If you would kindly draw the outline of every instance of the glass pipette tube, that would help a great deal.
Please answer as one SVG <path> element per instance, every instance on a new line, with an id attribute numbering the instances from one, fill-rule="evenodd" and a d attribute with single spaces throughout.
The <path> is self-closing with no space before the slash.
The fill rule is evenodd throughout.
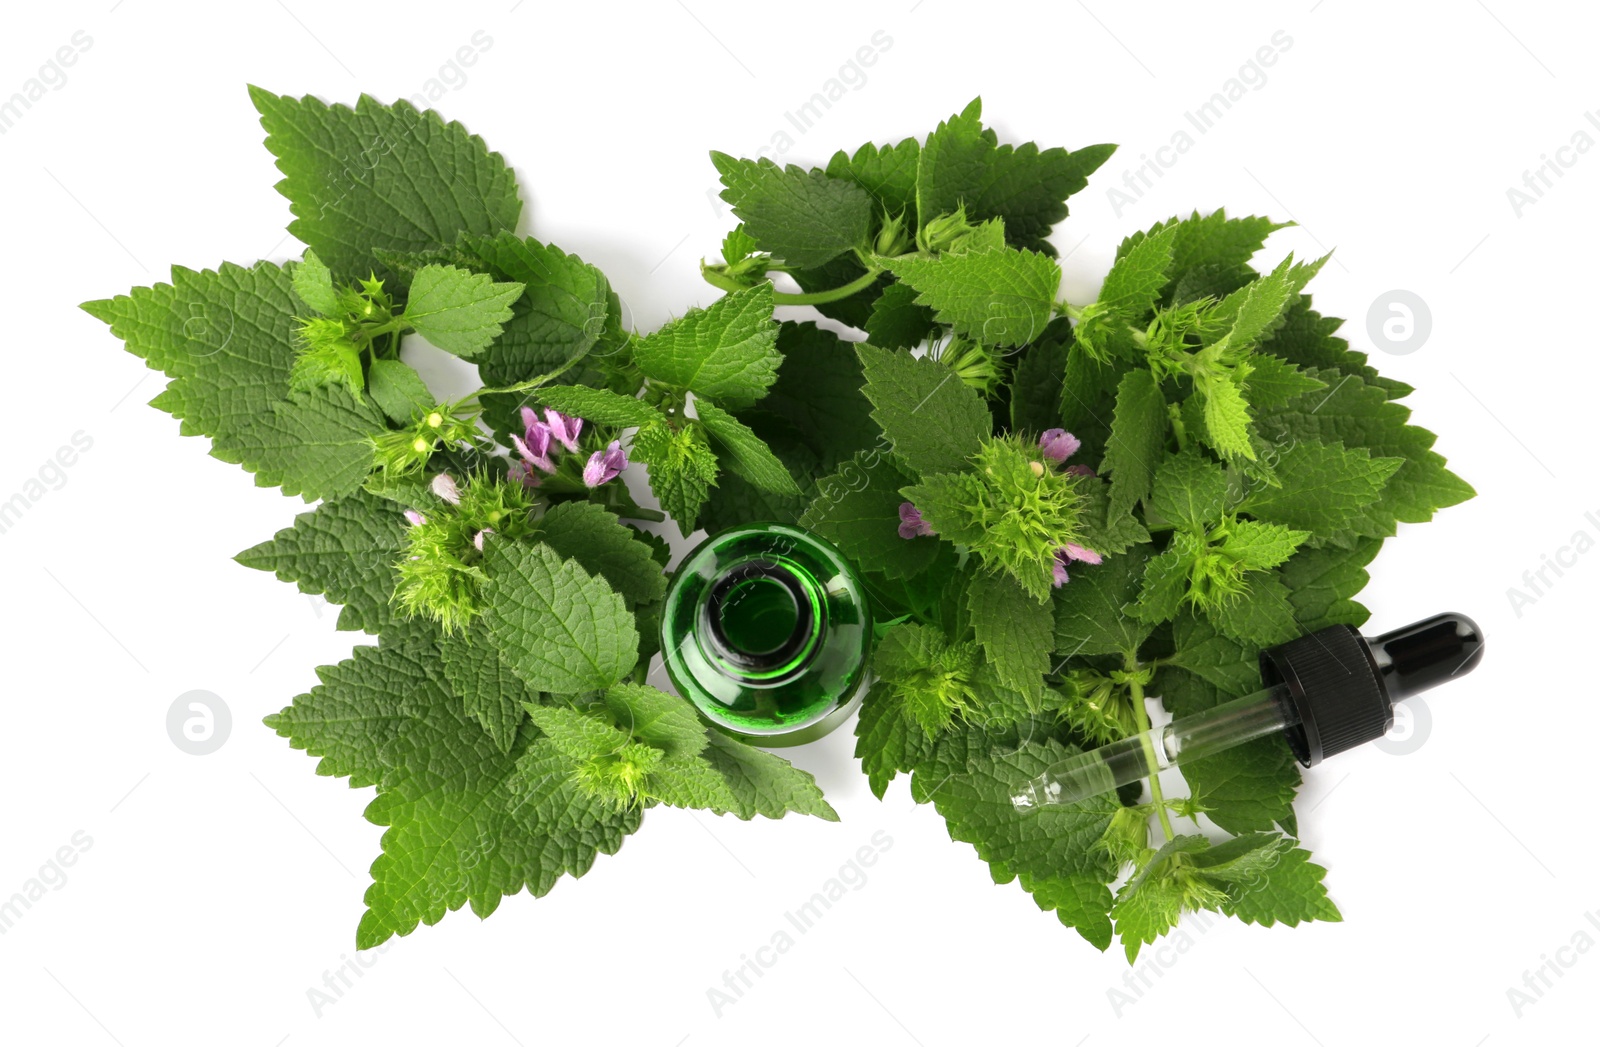
<path id="1" fill-rule="evenodd" d="M 1012 799 L 1016 808 L 1025 811 L 1044 806 L 1072 804 L 1148 777 L 1179 763 L 1203 758 L 1256 738 L 1279 733 L 1302 722 L 1288 684 L 1280 683 L 1210 709 L 1062 760 L 1022 786 Z"/>

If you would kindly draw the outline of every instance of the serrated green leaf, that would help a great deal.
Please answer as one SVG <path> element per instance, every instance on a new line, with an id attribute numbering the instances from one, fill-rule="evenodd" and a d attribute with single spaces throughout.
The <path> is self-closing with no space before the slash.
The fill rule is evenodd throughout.
<path id="1" fill-rule="evenodd" d="M 1196 384 L 1197 395 L 1201 401 L 1206 442 L 1223 456 L 1237 456 L 1250 460 L 1257 457 L 1252 441 L 1252 417 L 1249 406 L 1237 384 L 1226 375 L 1216 375 Z"/>
<path id="2" fill-rule="evenodd" d="M 1279 922 L 1295 927 L 1301 922 L 1317 920 L 1329 922 L 1339 922 L 1343 918 L 1327 893 L 1322 881 L 1326 869 L 1311 862 L 1309 852 L 1296 848 L 1284 852 L 1277 861 L 1258 878 L 1230 892 L 1231 898 L 1223 910 L 1245 922 L 1269 926 Z"/>
<path id="3" fill-rule="evenodd" d="M 267 134 L 266 145 L 284 176 L 275 188 L 291 202 L 290 233 L 314 250 L 341 279 L 360 279 L 379 266 L 373 266 L 375 248 L 408 253 L 453 245 L 462 233 L 488 235 L 515 228 L 522 209 L 513 172 L 504 161 L 458 123 L 445 123 L 435 111 L 419 111 L 404 100 L 385 107 L 364 94 L 353 109 L 340 105 L 329 106 L 314 97 L 291 98 L 252 87 L 249 91 Z"/>
<path id="4" fill-rule="evenodd" d="M 1283 643 L 1300 635 L 1302 631 L 1295 619 L 1287 588 L 1276 572 L 1250 574 L 1245 578 L 1243 593 L 1205 608 L 1205 613 L 1221 632 L 1240 641 L 1262 647 Z"/>
<path id="5" fill-rule="evenodd" d="M 530 392 L 527 397 L 534 402 L 595 424 L 624 427 L 643 426 L 664 420 L 661 412 L 638 398 L 613 392 L 606 389 L 577 385 L 541 387 Z"/>
<path id="6" fill-rule="evenodd" d="M 912 255 L 882 260 L 887 269 L 918 292 L 916 302 L 932 309 L 938 322 L 950 325 L 956 333 L 980 343 L 1001 348 L 1025 344 L 1039 336 L 1051 320 L 1061 278 L 1058 264 L 1046 254 L 1006 247 L 925 257 Z"/>
<path id="7" fill-rule="evenodd" d="M 418 270 L 412 279 L 403 318 L 414 330 L 437 348 L 470 360 L 502 334 L 502 325 L 512 318 L 512 304 L 524 293 L 521 283 L 497 283 L 490 276 L 447 265 L 427 265 Z"/>
<path id="8" fill-rule="evenodd" d="M 490 386 L 514 384 L 554 370 L 573 359 L 617 353 L 629 338 L 622 329 L 621 303 L 603 273 L 577 256 L 505 230 L 494 237 L 465 237 L 459 246 L 473 264 L 499 280 L 524 284 L 524 294 L 512 304 L 512 315 L 499 338 L 475 358 L 483 382 Z M 556 381 L 601 384 L 602 373 L 585 360 L 563 373 Z"/>
<path id="9" fill-rule="evenodd" d="M 1101 288 L 1096 300 L 1099 305 L 1127 323 L 1136 323 L 1155 307 L 1163 288 L 1167 285 L 1178 228 L 1170 226 L 1142 238 L 1117 257 Z"/>
<path id="10" fill-rule="evenodd" d="M 742 221 L 746 232 L 761 248 L 787 263 L 804 268 L 816 267 L 849 250 L 866 247 L 873 211 L 873 198 L 851 181 L 830 178 L 820 170 L 807 171 L 792 165 L 781 167 L 766 157 L 752 161 L 713 151 L 711 156 L 725 188 L 721 195 Z"/>
<path id="11" fill-rule="evenodd" d="M 367 377 L 367 388 L 374 401 L 389 419 L 399 425 L 409 425 L 432 409 L 437 402 L 416 370 L 399 360 L 381 358 L 370 361 Z"/>
<path id="12" fill-rule="evenodd" d="M 1227 492 L 1227 479 L 1219 467 L 1197 453 L 1185 452 L 1164 458 L 1157 467 L 1149 507 L 1154 514 L 1172 524 L 1201 531 L 1221 518 Z"/>
<path id="13" fill-rule="evenodd" d="M 314 251 L 308 249 L 300 262 L 294 264 L 291 271 L 293 287 L 298 298 L 313 310 L 326 316 L 334 315 L 338 311 L 339 305 L 330 270 L 317 256 Z"/>
<path id="14" fill-rule="evenodd" d="M 1137 597 L 1145 570 L 1145 558 L 1134 551 L 1123 555 L 1107 557 L 1103 563 L 1072 571 L 1070 581 L 1055 591 L 1055 650 L 1058 657 L 1069 657 L 1135 653 L 1152 631 L 1152 626 L 1134 617 L 1125 610 Z"/>
<path id="15" fill-rule="evenodd" d="M 485 624 L 480 620 L 463 633 L 441 638 L 438 642 L 443 672 L 451 690 L 461 699 L 464 712 L 485 730 L 502 753 L 509 753 L 515 744 L 527 704 L 537 702 L 540 696 L 521 681 L 501 657 Z"/>
<path id="16" fill-rule="evenodd" d="M 766 281 L 755 287 L 729 294 L 703 309 L 694 309 L 635 343 L 634 360 L 647 377 L 667 385 L 694 392 L 734 411 L 751 405 L 764 396 L 775 380 L 780 357 L 776 347 L 778 325 L 772 318 L 772 287 Z"/>
<path id="17" fill-rule="evenodd" d="M 782 356 L 777 380 L 757 407 L 740 418 L 770 444 L 775 443 L 777 421 L 789 423 L 785 434 L 812 450 L 821 468 L 809 474 L 818 477 L 852 456 L 879 443 L 882 432 L 870 416 L 871 406 L 863 391 L 863 370 L 853 344 L 811 323 L 782 322 L 777 344 Z"/>
<path id="18" fill-rule="evenodd" d="M 1283 451 L 1274 466 L 1281 485 L 1276 487 L 1258 486 L 1249 491 L 1238 509 L 1258 518 L 1308 530 L 1317 535 L 1330 535 L 1351 529 L 1364 517 L 1387 483 L 1405 463 L 1401 458 L 1372 458 L 1365 448 L 1348 449 L 1338 444 L 1324 444 L 1312 439 L 1295 442 Z"/>
<path id="19" fill-rule="evenodd" d="M 650 486 L 664 511 L 670 515 L 685 536 L 694 531 L 699 513 L 717 479 L 718 471 L 717 459 L 706 440 L 702 425 L 690 425 L 674 432 L 664 423 L 658 422 L 640 429 L 635 436 L 632 450 L 635 458 L 647 464 Z"/>
<path id="20" fill-rule="evenodd" d="M 961 382 L 952 370 L 931 359 L 914 357 L 904 351 L 885 350 L 862 343 L 855 348 L 862 364 L 866 383 L 864 393 L 873 405 L 872 415 L 899 456 L 914 474 L 954 473 L 967 467 L 969 458 L 992 432 L 992 416 L 975 390 Z"/>
<path id="21" fill-rule="evenodd" d="M 296 583 L 301 592 L 324 594 L 331 603 L 343 605 L 337 627 L 376 634 L 393 620 L 390 601 L 397 579 L 394 565 L 402 554 L 405 525 L 398 505 L 358 490 L 342 498 L 325 501 L 315 509 L 297 516 L 292 526 L 278 531 L 274 538 L 238 554 L 234 560 L 247 567 L 274 572 L 281 581 Z"/>
<path id="22" fill-rule="evenodd" d="M 1290 592 L 1290 600 L 1296 619 L 1305 631 L 1311 632 L 1337 623 L 1359 627 L 1369 618 L 1368 609 L 1351 599 L 1364 588 L 1369 578 L 1366 568 L 1383 546 L 1380 539 L 1366 539 L 1349 550 L 1331 546 L 1301 550 L 1282 567 L 1281 574 Z"/>
<path id="23" fill-rule="evenodd" d="M 799 496 L 802 492 L 783 464 L 754 432 L 733 416 L 706 400 L 697 400 L 695 405 L 696 415 L 709 434 L 714 444 L 722 453 L 719 457 L 731 470 L 759 488 L 780 495 Z"/>
<path id="24" fill-rule="evenodd" d="M 1076 930 L 1087 941 L 1102 951 L 1109 947 L 1114 934 L 1109 912 L 1114 901 L 1109 887 L 1097 876 L 1088 875 L 1033 877 L 1024 875 L 1018 880 L 1042 910 L 1055 912 L 1061 923 Z"/>
<path id="25" fill-rule="evenodd" d="M 873 304 L 865 329 L 872 344 L 886 349 L 915 348 L 935 330 L 936 323 L 933 311 L 925 305 L 918 303 L 918 292 L 908 284 L 897 282 L 889 285 Z"/>
<path id="26" fill-rule="evenodd" d="M 702 756 L 723 776 L 734 798 L 732 812 L 739 818 L 748 820 L 758 815 L 769 818 L 781 818 L 789 812 L 815 816 L 828 821 L 839 821 L 838 815 L 826 801 L 813 776 L 777 756 L 712 730 L 708 735 L 709 745 Z"/>
<path id="27" fill-rule="evenodd" d="M 1108 509 L 1109 515 L 1120 516 L 1130 513 L 1136 505 L 1150 494 L 1157 470 L 1163 459 L 1168 425 L 1166 401 L 1151 371 L 1142 368 L 1128 371 L 1119 384 L 1110 437 L 1100 468 L 1101 473 L 1110 475 L 1112 481 Z"/>
<path id="28" fill-rule="evenodd" d="M 881 801 L 889 784 L 899 773 L 909 771 L 931 753 L 935 742 L 904 713 L 902 703 L 892 687 L 882 680 L 875 680 L 863 700 L 855 728 L 855 756 L 860 759 L 873 794 Z"/>
<path id="29" fill-rule="evenodd" d="M 637 660 L 638 635 L 623 598 L 602 578 L 588 574 L 574 559 L 564 559 L 548 545 L 521 546 L 490 542 L 486 556 L 488 571 L 488 626 L 507 663 L 531 689 L 556 694 L 573 694 L 607 688 L 631 672 Z"/>
<path id="30" fill-rule="evenodd" d="M 286 495 L 302 495 L 306 500 L 336 498 L 356 491 L 374 466 L 371 438 L 386 427 L 375 405 L 357 402 L 342 387 L 322 387 L 273 404 L 264 417 L 238 430 L 219 433 L 213 444 L 213 455 L 224 460 L 238 462 L 254 473 L 257 486 L 280 486 Z"/>
<path id="31" fill-rule="evenodd" d="M 880 146 L 868 142 L 848 156 L 842 149 L 830 158 L 826 171 L 829 177 L 851 181 L 868 192 L 876 202 L 880 211 L 892 217 L 904 215 L 907 227 L 912 230 L 919 227 L 916 221 L 916 193 L 917 171 L 921 147 L 915 138 L 906 138 L 896 144 Z"/>
<path id="32" fill-rule="evenodd" d="M 1055 644 L 1056 622 L 1051 602 L 1037 600 L 1008 575 L 979 572 L 971 578 L 967 590 L 967 605 L 976 640 L 982 647 L 1001 684 L 1035 701 L 1042 697 L 1043 677 L 1051 668 L 1051 652 Z"/>
<path id="33" fill-rule="evenodd" d="M 666 577 L 650 545 L 640 539 L 640 532 L 621 523 L 618 517 L 598 504 L 586 501 L 570 501 L 552 507 L 540 521 L 539 538 L 564 559 L 574 560 L 588 572 L 603 577 L 631 609 L 663 599 L 666 591 Z"/>
<path id="34" fill-rule="evenodd" d="M 975 98 L 962 112 L 941 123 L 929 136 L 919 155 L 916 189 L 919 226 L 962 205 L 971 220 L 1003 219 L 1010 244 L 1054 254 L 1046 238 L 1053 226 L 1069 214 L 1065 200 L 1086 186 L 1088 177 L 1110 157 L 1116 146 L 1094 145 L 1070 152 L 1059 147 L 1040 151 L 1032 142 L 1019 146 L 999 145 L 996 132 L 981 125 L 981 100 Z"/>
<path id="35" fill-rule="evenodd" d="M 1325 388 L 1325 383 L 1315 377 L 1300 370 L 1297 366 L 1282 358 L 1264 353 L 1257 353 L 1250 358 L 1248 376 L 1245 381 L 1245 394 L 1248 401 L 1258 409 L 1280 406 L 1299 396 Z"/>
<path id="36" fill-rule="evenodd" d="M 927 569 L 937 557 L 940 546 L 938 539 L 928 536 L 905 539 L 898 536 L 899 506 L 905 501 L 899 490 L 911 482 L 885 453 L 867 451 L 844 463 L 838 471 L 820 481 L 817 495 L 800 520 L 801 525 L 834 544 L 858 568 L 896 579 L 911 577 Z"/>

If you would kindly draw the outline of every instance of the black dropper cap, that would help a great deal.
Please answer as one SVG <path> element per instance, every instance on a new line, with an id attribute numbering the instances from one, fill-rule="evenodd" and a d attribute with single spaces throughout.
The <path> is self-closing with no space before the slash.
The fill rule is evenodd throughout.
<path id="1" fill-rule="evenodd" d="M 1393 704 L 1470 672 L 1481 660 L 1484 643 L 1480 629 L 1469 616 L 1446 612 L 1368 640 L 1350 626 L 1333 626 L 1261 652 L 1261 672 L 1266 685 L 1287 684 L 1300 721 L 1285 734 L 1298 761 L 1308 767 L 1334 754 L 1383 736 L 1393 723 Z"/>

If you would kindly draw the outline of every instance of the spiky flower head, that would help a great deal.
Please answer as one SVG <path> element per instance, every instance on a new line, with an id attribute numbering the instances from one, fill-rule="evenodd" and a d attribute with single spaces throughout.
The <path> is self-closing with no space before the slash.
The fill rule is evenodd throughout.
<path id="1" fill-rule="evenodd" d="M 405 616 L 434 619 L 448 634 L 463 630 L 481 611 L 481 589 L 486 578 L 482 566 L 486 536 L 500 536 L 512 540 L 532 534 L 537 526 L 530 518 L 532 504 L 529 492 L 520 484 L 479 475 L 448 485 L 457 498 L 454 504 L 447 499 L 424 515 L 408 509 L 405 516 L 411 524 L 405 534 L 406 550 L 396 566 L 399 576 L 393 600 Z"/>

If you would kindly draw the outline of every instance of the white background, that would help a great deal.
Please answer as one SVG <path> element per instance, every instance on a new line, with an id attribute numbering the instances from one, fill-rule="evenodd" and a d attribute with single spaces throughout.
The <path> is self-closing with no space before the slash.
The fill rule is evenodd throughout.
<path id="1" fill-rule="evenodd" d="M 80 29 L 93 41 L 66 76 L 0 137 L 6 395 L 0 501 L 17 492 L 80 429 L 94 445 L 1 541 L 7 670 L 0 898 L 20 888 L 80 830 L 92 841 L 60 883 L 0 937 L 0 1039 L 78 1044 L 615 1043 L 639 1044 L 1084 1042 L 1545 1044 L 1592 1040 L 1600 952 L 1563 951 L 1600 906 L 1593 835 L 1573 818 L 1587 803 L 1586 747 L 1597 731 L 1591 658 L 1600 554 L 1585 554 L 1535 595 L 1523 580 L 1582 531 L 1600 539 L 1595 460 L 1595 224 L 1600 155 L 1563 153 L 1573 167 L 1520 216 L 1506 192 L 1574 136 L 1600 101 L 1593 51 L 1597 20 L 1575 3 L 1229 3 L 1223 15 L 1186 4 L 959 5 L 952 0 L 820 6 L 690 0 L 625 6 L 520 4 L 170 4 L 100 1 L 8 8 L 0 41 L 0 97 L 17 89 Z M 348 958 L 379 830 L 360 816 L 371 794 L 313 774 L 313 762 L 260 725 L 357 639 L 334 630 L 334 610 L 229 560 L 304 509 L 178 436 L 174 420 L 143 405 L 162 384 L 75 304 L 166 278 L 171 262 L 197 268 L 300 254 L 244 84 L 338 101 L 415 95 L 481 29 L 493 43 L 437 105 L 517 165 L 528 232 L 579 253 L 608 272 L 642 330 L 715 295 L 695 272 L 732 220 L 715 205 L 709 148 L 752 155 L 784 127 L 795 137 L 783 160 L 821 164 L 836 148 L 923 134 L 978 93 L 1006 141 L 1123 144 L 1057 230 L 1070 299 L 1089 300 L 1123 233 L 1195 207 L 1297 219 L 1262 259 L 1339 249 L 1312 289 L 1358 348 L 1370 349 L 1367 309 L 1391 289 L 1415 291 L 1432 309 L 1432 335 L 1418 351 L 1374 360 L 1418 389 L 1409 404 L 1480 498 L 1388 543 L 1365 595 L 1378 628 L 1453 608 L 1479 619 L 1492 644 L 1481 671 L 1428 698 L 1431 726 L 1405 756 L 1366 746 L 1308 772 L 1298 816 L 1345 922 L 1288 929 L 1186 921 L 1188 950 L 1155 951 L 1130 990 L 1120 949 L 1101 955 L 989 871 L 897 782 L 881 804 L 866 790 L 845 731 L 793 754 L 821 780 L 844 819 L 746 823 L 659 809 L 617 855 L 543 899 L 509 898 L 487 923 L 463 911 L 392 944 L 320 1015 L 307 995 Z M 720 1018 L 706 995 L 880 829 L 893 840 L 868 877 Z M 1108 192 L 1281 29 L 1292 42 L 1265 78 L 1119 216 Z M 232 736 L 211 756 L 185 755 L 167 738 L 166 709 L 189 689 L 212 690 L 232 708 Z M 892 42 L 865 77 L 803 135 L 785 119 L 880 30 Z M 1547 958 L 1572 965 L 1519 1014 L 1507 994 Z M 1537 598 L 1514 609 L 1511 586 Z"/>

